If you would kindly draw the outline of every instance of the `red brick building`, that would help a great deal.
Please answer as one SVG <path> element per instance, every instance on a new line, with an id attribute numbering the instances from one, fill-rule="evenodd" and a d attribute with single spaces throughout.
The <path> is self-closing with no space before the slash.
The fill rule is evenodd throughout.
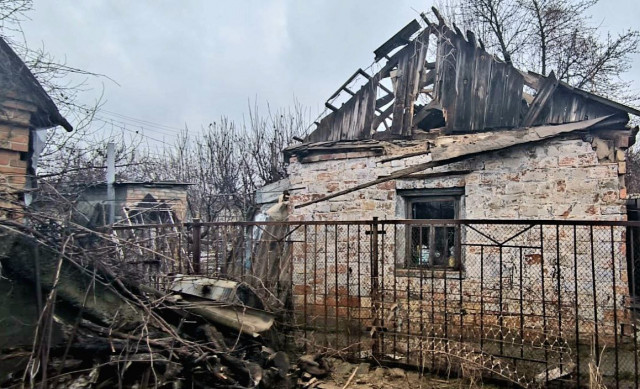
<path id="1" fill-rule="evenodd" d="M 60 113 L 55 104 L 25 64 L 4 40 L 0 38 L 0 218 L 12 213 L 11 209 L 18 209 L 24 200 L 24 196 L 35 184 L 34 155 L 37 159 L 38 149 L 36 131 L 50 128 L 60 125 L 68 131 L 72 131 L 72 126 Z"/>

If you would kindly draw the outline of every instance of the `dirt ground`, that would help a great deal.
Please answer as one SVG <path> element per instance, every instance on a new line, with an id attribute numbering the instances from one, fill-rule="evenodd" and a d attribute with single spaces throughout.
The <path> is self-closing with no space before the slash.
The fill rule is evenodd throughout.
<path id="1" fill-rule="evenodd" d="M 425 375 L 421 377 L 418 372 L 405 370 L 398 368 L 390 368 L 374 366 L 368 363 L 354 364 L 337 359 L 329 359 L 329 363 L 333 370 L 329 376 L 321 379 L 312 379 L 304 383 L 300 383 L 299 387 L 311 389 L 343 389 L 349 380 L 347 389 L 411 389 L 448 388 L 467 388 L 476 386 L 469 379 L 453 378 L 447 379 L 440 376 Z M 349 381 L 354 372 L 353 378 Z"/>

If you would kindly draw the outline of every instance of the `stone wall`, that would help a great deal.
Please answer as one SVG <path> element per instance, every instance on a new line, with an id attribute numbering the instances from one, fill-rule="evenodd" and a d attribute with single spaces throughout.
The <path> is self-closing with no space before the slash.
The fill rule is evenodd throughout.
<path id="1" fill-rule="evenodd" d="M 290 202 L 290 220 L 364 220 L 376 216 L 382 219 L 404 218 L 402 209 L 398 206 L 397 189 L 409 189 L 465 187 L 463 219 L 547 219 L 578 220 L 626 220 L 625 193 L 618 161 L 600 160 L 590 142 L 573 139 L 547 141 L 539 145 L 524 145 L 511 150 L 489 153 L 484 156 L 438 168 L 428 170 L 423 173 L 472 170 L 469 174 L 428 179 L 404 179 L 391 181 L 302 208 L 294 209 L 295 205 L 387 175 L 396 170 L 431 160 L 428 156 L 414 157 L 382 164 L 376 162 L 407 151 L 397 147 L 388 147 L 389 154 L 376 158 L 338 159 L 302 164 L 293 156 L 289 168 L 291 187 L 305 189 L 292 191 Z"/>
<path id="2" fill-rule="evenodd" d="M 624 228 L 617 227 L 584 227 L 537 225 L 533 228 L 522 222 L 517 225 L 480 224 L 460 227 L 462 269 L 446 273 L 407 268 L 404 239 L 408 226 L 387 225 L 379 246 L 381 295 L 388 303 L 381 306 L 384 318 L 387 314 L 405 316 L 403 332 L 412 333 L 411 323 L 424 319 L 424 312 L 434 312 L 429 319 L 431 330 L 442 334 L 448 323 L 460 323 L 460 331 L 468 324 L 519 327 L 526 320 L 526 327 L 535 334 L 544 326 L 551 331 L 573 328 L 577 319 L 580 332 L 594 333 L 598 329 L 603 335 L 615 331 L 611 319 L 625 320 L 629 314 L 624 310 L 628 294 Z M 387 175 L 396 170 L 430 160 L 427 155 L 381 164 L 378 160 L 410 151 L 388 144 L 386 155 L 376 158 L 331 159 L 303 164 L 292 158 L 289 172 L 292 189 L 290 200 L 290 221 L 312 221 L 370 220 L 373 216 L 385 220 L 406 218 L 404 200 L 397 191 L 411 189 L 464 188 L 460 212 L 460 219 L 589 220 L 626 220 L 624 183 L 620 179 L 619 160 L 601 156 L 591 142 L 580 139 L 563 138 L 492 153 L 425 172 L 472 172 L 435 178 L 395 180 L 302 208 L 295 205 Z M 293 251 L 293 272 L 297 304 L 306 303 L 305 311 L 325 313 L 327 304 L 334 316 L 352 315 L 363 326 L 372 325 L 371 290 L 371 237 L 363 232 L 369 228 L 330 226 L 321 231 L 307 230 L 307 247 Z M 512 237 L 509 244 L 497 244 Z"/>

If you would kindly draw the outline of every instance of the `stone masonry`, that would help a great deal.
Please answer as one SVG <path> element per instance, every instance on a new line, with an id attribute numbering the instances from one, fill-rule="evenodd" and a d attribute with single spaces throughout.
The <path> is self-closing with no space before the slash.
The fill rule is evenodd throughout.
<path id="1" fill-rule="evenodd" d="M 461 227 L 462 269 L 442 273 L 406 268 L 405 225 L 386 226 L 387 237 L 380 251 L 382 295 L 390 303 L 381 305 L 382 314 L 406 315 L 403 332 L 411 333 L 419 312 L 435 310 L 437 316 L 430 324 L 434 333 L 443 332 L 447 322 L 497 324 L 519 326 L 525 315 L 528 329 L 534 333 L 543 326 L 555 331 L 574 326 L 576 319 L 581 332 L 611 334 L 610 318 L 615 314 L 621 322 L 627 315 L 624 309 L 628 294 L 625 235 L 622 227 L 579 227 L 546 225 L 528 229 L 527 222 L 512 226 L 479 224 L 475 226 L 482 234 L 468 227 Z M 428 154 L 381 164 L 380 159 L 411 152 L 411 148 L 383 142 L 386 152 L 384 156 L 332 159 L 303 164 L 293 155 L 289 169 L 291 186 L 292 190 L 289 205 L 289 221 L 325 221 L 370 220 L 377 216 L 381 221 L 406 218 L 404 200 L 398 191 L 413 189 L 464 188 L 460 208 L 460 219 L 579 220 L 626 221 L 623 154 L 614 148 L 605 154 L 598 139 L 563 137 L 484 154 L 471 159 L 423 172 L 466 172 L 425 179 L 405 178 L 391 181 L 301 208 L 294 206 L 387 175 L 397 170 L 430 160 Z M 297 304 L 307 301 L 307 310 L 323 310 L 329 304 L 334 316 L 359 315 L 359 325 L 372 325 L 371 280 L 354 274 L 355 266 L 364 274 L 370 274 L 370 238 L 362 230 L 347 232 L 346 226 L 336 226 L 335 236 L 307 231 L 307 241 L 315 244 L 293 252 L 293 278 Z M 485 235 L 499 239 L 517 235 L 512 244 L 533 249 L 501 248 L 488 241 Z M 362 242 L 362 251 L 354 257 L 357 241 Z M 591 262 L 597 271 L 592 278 Z"/>

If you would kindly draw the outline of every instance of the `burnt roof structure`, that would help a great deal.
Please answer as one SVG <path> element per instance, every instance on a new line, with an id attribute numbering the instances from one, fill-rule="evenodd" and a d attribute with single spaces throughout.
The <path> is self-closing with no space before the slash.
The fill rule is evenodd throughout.
<path id="1" fill-rule="evenodd" d="M 331 112 L 316 123 L 317 128 L 304 139 L 305 143 L 375 139 L 410 139 L 418 134 L 438 129 L 438 134 L 456 134 L 571 123 L 607 116 L 606 120 L 599 122 L 598 126 L 603 129 L 611 125 L 624 126 L 629 120 L 628 114 L 640 115 L 640 111 L 568 85 L 558 80 L 553 73 L 545 76 L 530 72 L 524 72 L 488 53 L 472 31 L 467 31 L 465 36 L 454 24 L 453 29 L 447 26 L 438 11 L 433 8 L 439 24 L 431 23 L 423 13 L 424 27 L 415 19 L 374 51 L 376 63 L 382 67 L 373 75 L 359 69 L 331 96 L 325 105 Z M 354 92 L 349 86 L 355 79 L 361 77 L 367 82 Z M 334 106 L 333 99 L 345 94 L 350 97 L 339 107 Z M 435 60 L 429 61 L 427 55 L 435 55 Z"/>

